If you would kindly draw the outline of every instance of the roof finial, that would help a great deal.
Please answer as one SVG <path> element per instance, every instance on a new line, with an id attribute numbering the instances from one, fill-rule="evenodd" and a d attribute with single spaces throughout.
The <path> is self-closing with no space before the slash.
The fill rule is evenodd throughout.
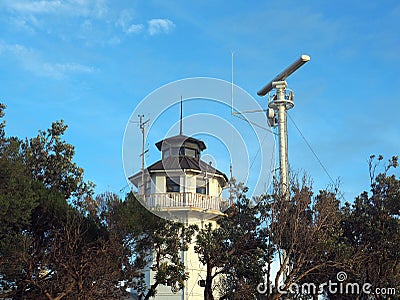
<path id="1" fill-rule="evenodd" d="M 182 104 L 182 97 L 181 95 L 180 108 L 180 135 L 184 134 L 183 133 L 182 124 L 182 109 L 183 111 Z"/>

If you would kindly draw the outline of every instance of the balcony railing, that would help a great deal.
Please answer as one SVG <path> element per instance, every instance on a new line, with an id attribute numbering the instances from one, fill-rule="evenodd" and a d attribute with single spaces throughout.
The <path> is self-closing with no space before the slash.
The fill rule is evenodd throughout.
<path id="1" fill-rule="evenodd" d="M 227 209 L 229 205 L 229 201 L 221 197 L 188 192 L 173 192 L 171 193 L 158 193 L 147 195 L 145 197 L 146 204 L 148 208 L 153 209 L 175 209 L 196 208 L 204 210 L 211 210 L 223 212 Z"/>

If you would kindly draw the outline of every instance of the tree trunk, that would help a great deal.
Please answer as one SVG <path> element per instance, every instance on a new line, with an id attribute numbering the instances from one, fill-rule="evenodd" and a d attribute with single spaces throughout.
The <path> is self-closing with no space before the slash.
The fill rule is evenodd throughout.
<path id="1" fill-rule="evenodd" d="M 152 285 L 151 285 L 149 290 L 146 295 L 145 294 L 144 300 L 149 300 L 150 298 L 155 296 L 155 292 L 156 288 L 157 287 L 159 283 L 157 281 Z"/>
<path id="2" fill-rule="evenodd" d="M 214 299 L 212 291 L 212 280 L 213 282 L 212 273 L 212 269 L 208 264 L 207 266 L 207 272 L 205 285 L 204 294 L 204 299 L 207 300 L 214 300 Z"/>

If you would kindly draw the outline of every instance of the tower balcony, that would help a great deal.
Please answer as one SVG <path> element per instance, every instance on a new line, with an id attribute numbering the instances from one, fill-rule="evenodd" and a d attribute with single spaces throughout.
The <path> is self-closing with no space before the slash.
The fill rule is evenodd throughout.
<path id="1" fill-rule="evenodd" d="M 188 210 L 203 212 L 213 213 L 216 215 L 222 215 L 224 211 L 228 208 L 230 204 L 228 199 L 225 199 L 221 197 L 189 192 L 169 192 L 165 193 L 157 193 L 145 195 L 145 201 L 146 205 L 150 210 L 167 211 L 190 211 Z"/>

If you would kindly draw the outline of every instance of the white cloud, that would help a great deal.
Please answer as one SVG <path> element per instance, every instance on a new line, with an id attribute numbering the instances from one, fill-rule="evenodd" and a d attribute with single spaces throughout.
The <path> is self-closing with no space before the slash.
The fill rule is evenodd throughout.
<path id="1" fill-rule="evenodd" d="M 43 32 L 64 39 L 72 39 L 77 38 L 84 41 L 86 45 L 92 45 L 96 44 L 105 45 L 114 45 L 120 43 L 119 37 L 121 32 L 128 35 L 143 34 L 155 35 L 168 33 L 177 26 L 170 20 L 159 18 L 141 22 L 137 20 L 135 11 L 131 9 L 117 9 L 107 5 L 107 0 L 0 0 L 0 8 L 4 9 L 9 15 L 7 20 L 9 24 L 14 30 L 17 29 L 34 34 Z M 111 43 L 104 42 L 112 39 Z"/>
<path id="2" fill-rule="evenodd" d="M 64 5 L 63 5 L 61 1 L 47 1 L 41 0 L 43 1 L 7 1 L 6 4 L 8 7 L 18 12 L 23 13 L 29 13 L 33 14 L 42 13 L 49 13 L 54 12 L 63 8 Z"/>
<path id="3" fill-rule="evenodd" d="M 152 19 L 148 21 L 148 25 L 149 25 L 148 31 L 150 35 L 155 35 L 161 33 L 169 33 L 172 29 L 176 27 L 174 23 L 171 20 L 167 19 Z"/>
<path id="4" fill-rule="evenodd" d="M 121 39 L 119 37 L 115 36 L 107 40 L 105 44 L 108 45 L 113 46 L 117 45 L 121 43 Z"/>
<path id="5" fill-rule="evenodd" d="M 133 18 L 132 14 L 129 11 L 126 10 L 122 11 L 119 18 L 116 22 L 116 25 L 122 29 L 125 33 L 129 34 L 138 33 L 142 31 L 144 26 L 142 25 L 144 24 L 137 24 L 133 23 Z"/>
<path id="6" fill-rule="evenodd" d="M 9 20 L 12 27 L 17 29 L 31 33 L 32 33 L 36 30 L 30 25 L 34 23 L 38 24 L 37 23 L 35 18 L 31 18 L 28 20 L 27 18 L 17 17 L 10 17 Z"/>
<path id="7" fill-rule="evenodd" d="M 66 73 L 70 72 L 79 73 L 90 73 L 94 72 L 94 68 L 80 64 L 76 63 L 62 63 L 64 64 L 58 63 L 53 64 L 46 62 L 43 63 L 43 70 L 45 70 L 47 75 L 56 75 L 56 77 L 61 77 Z"/>
<path id="8" fill-rule="evenodd" d="M 69 73 L 93 73 L 95 70 L 95 68 L 77 63 L 72 62 L 64 63 L 52 63 L 44 60 L 34 51 L 21 45 L 17 44 L 12 45 L 6 44 L 0 42 L 0 55 L 8 55 L 12 57 L 26 70 L 36 75 L 41 76 L 50 77 L 56 79 L 60 79 L 64 77 Z"/>
<path id="9" fill-rule="evenodd" d="M 51 14 L 64 14 L 77 16 L 103 18 L 107 14 L 108 8 L 104 0 L 38 0 L 34 1 L 28 0 L 6 0 L 3 4 L 9 9 L 19 14 L 26 15 Z"/>
<path id="10" fill-rule="evenodd" d="M 143 27 L 143 25 L 141 24 L 132 24 L 127 28 L 126 32 L 129 33 L 138 33 L 138 32 L 142 31 Z"/>

